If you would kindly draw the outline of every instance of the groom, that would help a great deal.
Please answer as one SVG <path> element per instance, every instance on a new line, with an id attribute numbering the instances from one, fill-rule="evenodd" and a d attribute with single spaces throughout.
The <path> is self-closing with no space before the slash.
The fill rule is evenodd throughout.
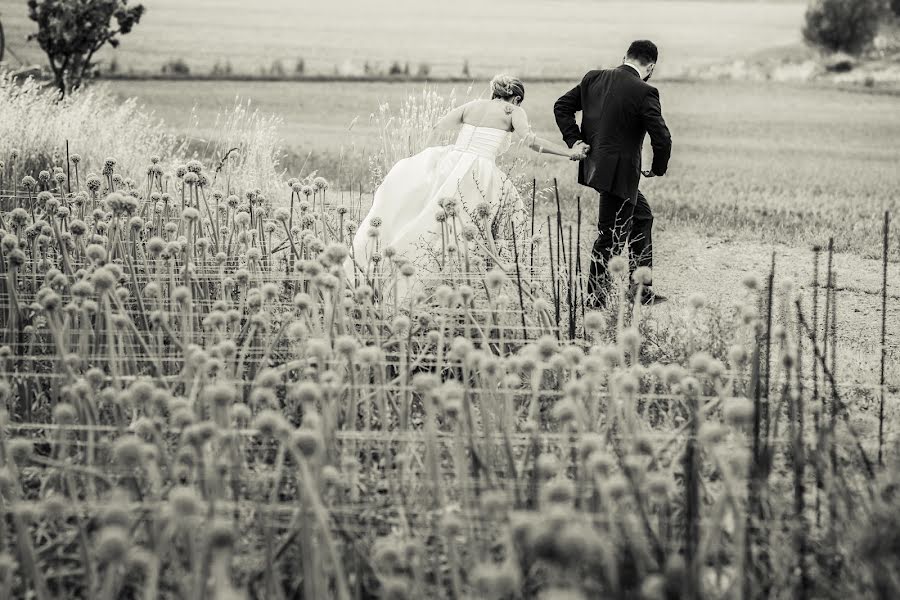
<path id="1" fill-rule="evenodd" d="M 608 293 L 609 283 L 607 264 L 611 256 L 620 254 L 627 243 L 631 246 L 631 270 L 638 266 L 652 267 L 652 213 L 646 199 L 638 189 L 640 176 L 653 177 L 665 175 L 671 152 L 671 136 L 662 116 L 658 90 L 645 82 L 651 78 L 658 56 L 657 46 L 652 41 L 640 40 L 632 43 L 627 52 L 623 64 L 615 69 L 589 71 L 577 86 L 558 99 L 554 107 L 556 121 L 565 141 L 570 148 L 585 147 L 586 158 L 580 163 L 578 183 L 599 191 L 600 201 L 598 223 L 599 235 L 593 246 L 588 289 L 588 301 L 594 307 L 602 306 Z M 649 134 L 653 151 L 652 169 L 641 172 L 641 151 L 645 134 Z M 640 301 L 645 304 L 665 300 L 647 283 Z M 583 112 L 581 129 L 576 123 L 575 116 L 578 111 Z"/>

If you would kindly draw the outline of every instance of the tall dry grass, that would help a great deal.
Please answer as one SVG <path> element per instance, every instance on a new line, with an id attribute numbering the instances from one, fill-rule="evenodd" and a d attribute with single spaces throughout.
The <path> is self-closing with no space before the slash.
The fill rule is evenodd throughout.
<path id="1" fill-rule="evenodd" d="M 135 99 L 120 101 L 103 85 L 78 90 L 60 101 L 54 90 L 31 78 L 19 83 L 5 74 L 0 74 L 0 154 L 9 170 L 15 169 L 19 176 L 64 163 L 66 156 L 66 142 L 69 142 L 70 152 L 82 156 L 84 170 L 100 170 L 108 156 L 114 156 L 120 165 L 130 173 L 138 173 L 143 170 L 149 157 L 154 155 L 175 161 L 183 154 L 184 146 L 160 121 L 142 110 Z M 17 159 L 11 160 L 13 149 L 19 150 Z M 13 182 L 5 181 L 3 186 L 11 186 Z"/>
<path id="2" fill-rule="evenodd" d="M 271 193 L 283 183 L 284 170 L 280 167 L 283 156 L 283 140 L 279 131 L 283 119 L 274 115 L 263 113 L 253 106 L 252 100 L 236 98 L 233 105 L 218 112 L 212 125 L 201 123 L 194 112 L 191 120 L 192 125 L 187 134 L 193 156 L 214 165 L 214 177 L 224 179 L 225 189 L 234 191 L 259 189 L 265 193 Z"/>

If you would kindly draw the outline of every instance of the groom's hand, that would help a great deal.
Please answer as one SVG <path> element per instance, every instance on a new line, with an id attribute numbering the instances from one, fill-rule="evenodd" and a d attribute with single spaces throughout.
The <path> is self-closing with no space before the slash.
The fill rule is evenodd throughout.
<path id="1" fill-rule="evenodd" d="M 574 161 L 579 161 L 585 159 L 590 151 L 590 146 L 583 142 L 584 141 L 580 141 L 575 143 L 572 147 L 574 153 L 570 159 Z"/>

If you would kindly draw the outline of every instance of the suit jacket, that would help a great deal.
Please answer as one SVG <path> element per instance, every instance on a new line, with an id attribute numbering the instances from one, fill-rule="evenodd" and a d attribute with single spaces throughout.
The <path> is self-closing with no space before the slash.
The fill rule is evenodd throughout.
<path id="1" fill-rule="evenodd" d="M 645 134 L 649 134 L 653 151 L 652 172 L 658 176 L 665 175 L 671 152 L 671 135 L 662 116 L 658 90 L 642 80 L 635 70 L 625 64 L 615 69 L 592 71 L 586 74 L 580 84 L 558 99 L 554 107 L 556 121 L 566 143 L 571 147 L 578 141 L 585 141 L 590 147 L 590 153 L 579 165 L 579 183 L 636 203 L 641 173 L 641 150 Z M 581 129 L 576 123 L 575 113 L 582 111 Z"/>

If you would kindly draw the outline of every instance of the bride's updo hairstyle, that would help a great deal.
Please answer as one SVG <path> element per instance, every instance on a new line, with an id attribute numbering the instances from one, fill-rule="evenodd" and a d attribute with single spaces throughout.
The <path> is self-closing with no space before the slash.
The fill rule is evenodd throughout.
<path id="1" fill-rule="evenodd" d="M 521 102 L 524 101 L 525 93 L 524 84 L 520 79 L 507 75 L 501 74 L 494 77 L 491 82 L 492 99 L 500 99 L 509 101 L 518 96 Z"/>

